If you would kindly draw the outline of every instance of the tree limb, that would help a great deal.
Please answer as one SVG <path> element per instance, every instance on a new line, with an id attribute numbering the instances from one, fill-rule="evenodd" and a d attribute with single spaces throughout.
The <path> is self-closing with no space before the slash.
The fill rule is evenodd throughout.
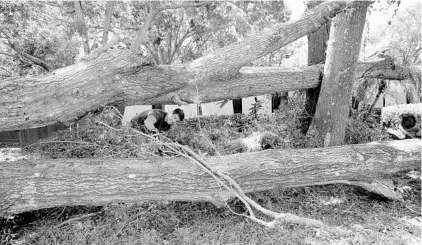
<path id="1" fill-rule="evenodd" d="M 145 21 L 144 25 L 141 28 L 136 36 L 134 41 L 131 47 L 131 50 L 136 53 L 140 50 L 140 45 L 144 43 L 146 39 L 146 34 L 150 27 L 152 22 L 158 15 L 161 11 L 166 10 L 182 8 L 193 7 L 200 7 L 205 5 L 209 3 L 207 2 L 198 3 L 190 4 L 181 4 L 175 5 L 159 6 L 156 2 L 152 3 L 151 9 L 152 9 L 150 14 Z"/>
<path id="2" fill-rule="evenodd" d="M 140 48 L 140 45 L 144 43 L 146 39 L 147 32 L 149 29 L 153 20 L 157 17 L 160 11 L 163 11 L 157 5 L 159 4 L 155 2 L 154 2 L 152 3 L 151 4 L 151 9 L 152 9 L 150 13 L 142 27 L 141 27 L 134 40 L 134 41 L 131 46 L 131 50 L 135 53 L 139 52 Z"/>
<path id="3" fill-rule="evenodd" d="M 1 40 L 0 39 L 0 43 L 8 47 L 13 50 L 19 55 L 27 59 L 33 63 L 41 67 L 47 71 L 51 71 L 52 69 L 52 68 L 48 63 L 43 60 L 26 53 L 22 50 L 10 40 L 8 40 L 8 43 L 4 42 Z M 7 55 L 6 53 L 2 53 L 2 54 Z M 7 56 L 11 56 L 13 55 L 9 55 Z"/>

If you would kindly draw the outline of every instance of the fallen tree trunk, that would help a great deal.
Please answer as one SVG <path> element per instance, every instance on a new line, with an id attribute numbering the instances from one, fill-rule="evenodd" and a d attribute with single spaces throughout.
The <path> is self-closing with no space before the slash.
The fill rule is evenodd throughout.
<path id="1" fill-rule="evenodd" d="M 6 154 L 6 149 L 1 149 L 0 154 L 0 214 L 4 215 L 26 211 L 68 205 L 102 205 L 112 202 L 137 202 L 157 200 L 209 201 L 219 203 L 232 197 L 230 193 L 219 187 L 213 179 L 201 170 L 191 161 L 180 157 L 166 158 L 118 159 L 68 159 L 50 160 L 29 156 L 25 159 L 11 162 L 12 156 Z M 398 200 L 401 196 L 393 191 L 383 178 L 398 171 L 412 169 L 420 166 L 422 145 L 420 140 L 396 141 L 311 149 L 271 150 L 209 158 L 205 160 L 215 169 L 231 176 L 247 192 L 266 190 L 279 186 L 290 187 L 343 183 L 361 186 L 369 190 Z"/>
<path id="2" fill-rule="evenodd" d="M 48 76 L 41 80 L 24 78 L 18 81 L 14 79 L 0 84 L 0 115 L 0 132 L 40 127 L 60 122 L 67 124 L 71 123 L 88 112 L 102 105 L 123 101 L 125 105 L 148 104 L 173 104 L 178 102 L 173 98 L 169 96 L 176 87 L 183 86 L 184 82 L 177 73 L 176 68 L 166 67 L 156 67 L 154 68 L 145 68 L 137 72 L 128 68 L 132 76 L 119 80 L 96 80 L 86 79 L 89 75 L 83 72 L 75 77 L 70 82 L 63 84 L 48 80 Z M 323 70 L 323 65 L 305 67 L 242 67 L 237 76 L 231 78 L 219 86 L 203 86 L 202 90 L 192 89 L 187 89 L 178 92 L 177 97 L 184 101 L 192 103 L 208 102 L 267 94 L 276 91 L 292 91 L 317 87 L 319 85 Z M 382 78 L 385 73 L 392 79 L 406 79 L 404 69 L 397 66 L 391 66 L 384 58 L 375 62 L 359 63 L 356 73 L 356 77 L 375 78 Z M 144 81 L 150 81 L 151 85 L 141 85 L 137 83 L 140 79 Z M 156 93 L 161 92 L 159 97 L 149 97 L 148 93 Z M 62 73 L 66 74 L 66 71 L 56 71 L 56 76 Z M 101 75 L 107 77 L 112 75 L 105 72 Z M 397 72 L 395 78 L 393 72 Z"/>
<path id="3" fill-rule="evenodd" d="M 417 104 L 405 104 L 389 106 L 382 108 L 381 115 L 381 122 L 387 129 L 386 131 L 399 139 L 405 139 L 407 135 L 410 138 L 421 137 L 421 128 L 422 106 L 422 102 Z"/>

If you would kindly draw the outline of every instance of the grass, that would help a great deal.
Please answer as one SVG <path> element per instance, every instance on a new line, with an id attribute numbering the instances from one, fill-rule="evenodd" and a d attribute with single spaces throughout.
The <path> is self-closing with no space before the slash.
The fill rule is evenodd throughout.
<path id="1" fill-rule="evenodd" d="M 225 208 L 218 208 L 209 203 L 177 202 L 160 203 L 152 202 L 140 204 L 121 203 L 98 207 L 64 207 L 41 210 L 19 214 L 9 219 L 0 219 L 0 244 L 395 244 L 419 244 L 421 237 L 420 227 L 414 226 L 402 218 L 412 220 L 421 219 L 421 184 L 420 173 L 418 178 L 411 178 L 404 171 L 392 177 L 398 189 L 403 189 L 404 202 L 388 201 L 372 195 L 358 187 L 339 184 L 286 189 L 281 187 L 272 190 L 247 194 L 265 207 L 278 212 L 287 212 L 302 216 L 321 220 L 335 229 L 314 229 L 298 225 L 286 225 L 278 229 L 267 229 L 242 217 L 235 215 Z M 307 138 L 299 133 L 300 110 L 290 107 L 279 112 L 273 117 L 259 117 L 240 115 L 215 117 L 187 120 L 170 131 L 166 136 L 174 141 L 187 145 L 203 155 L 215 155 L 215 149 L 210 145 L 211 141 L 221 154 L 230 154 L 248 149 L 233 147 L 233 142 L 257 132 L 270 131 L 279 138 L 265 143 L 270 148 L 299 148 L 305 145 Z M 140 146 L 136 138 L 128 137 L 128 131 L 123 128 L 117 132 L 91 122 L 78 132 L 61 131 L 47 142 L 33 145 L 26 149 L 51 158 L 122 157 L 135 157 L 151 153 L 151 148 Z M 361 143 L 387 138 L 379 124 L 362 121 L 352 115 L 346 134 L 347 143 Z M 233 210 L 240 213 L 245 211 L 244 207 L 238 200 L 231 200 L 230 205 Z"/>

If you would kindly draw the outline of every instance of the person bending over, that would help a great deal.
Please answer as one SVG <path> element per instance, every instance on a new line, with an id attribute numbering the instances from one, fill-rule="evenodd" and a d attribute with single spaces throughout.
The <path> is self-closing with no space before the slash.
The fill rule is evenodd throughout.
<path id="1" fill-rule="evenodd" d="M 131 124 L 130 124 L 132 128 L 136 128 L 146 133 L 151 133 L 149 132 L 155 133 L 159 132 L 168 131 L 173 123 L 184 120 L 184 112 L 180 108 L 176 108 L 172 113 L 168 113 L 162 110 L 156 109 L 152 109 L 144 111 L 137 115 L 131 119 Z"/>

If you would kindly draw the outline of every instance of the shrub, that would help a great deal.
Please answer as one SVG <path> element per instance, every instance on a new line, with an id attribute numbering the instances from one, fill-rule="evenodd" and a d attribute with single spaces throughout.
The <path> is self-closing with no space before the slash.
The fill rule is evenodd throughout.
<path id="1" fill-rule="evenodd" d="M 383 129 L 379 119 L 379 115 L 377 113 L 367 114 L 360 112 L 355 112 L 350 116 L 346 126 L 345 143 L 348 144 L 354 144 L 365 143 L 373 141 L 379 141 L 388 139 L 391 137 Z"/>

